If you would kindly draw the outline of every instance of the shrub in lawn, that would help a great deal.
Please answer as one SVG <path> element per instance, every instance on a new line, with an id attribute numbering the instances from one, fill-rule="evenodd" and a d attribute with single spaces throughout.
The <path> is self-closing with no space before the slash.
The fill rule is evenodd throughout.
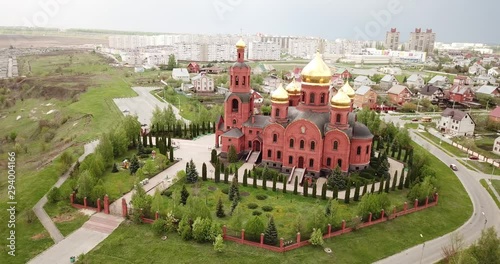
<path id="1" fill-rule="evenodd" d="M 258 208 L 258 205 L 255 203 L 250 203 L 246 206 L 250 209 L 254 209 Z"/>
<path id="2" fill-rule="evenodd" d="M 171 197 L 172 195 L 172 190 L 168 189 L 167 189 L 163 191 L 162 190 L 161 195 L 168 197 Z"/>
<path id="3" fill-rule="evenodd" d="M 49 192 L 47 195 L 47 198 L 50 203 L 56 203 L 61 199 L 61 195 L 60 191 L 58 187 L 53 187 Z"/>
<path id="4" fill-rule="evenodd" d="M 258 194 L 260 195 L 256 195 L 256 198 L 259 200 L 263 200 L 267 199 L 267 195 L 262 195 Z"/>
<path id="5" fill-rule="evenodd" d="M 261 211 L 257 210 L 256 210 L 252 212 L 252 215 L 257 216 L 259 216 L 263 213 Z"/>
<path id="6" fill-rule="evenodd" d="M 222 193 L 227 194 L 229 193 L 229 188 L 227 187 L 225 187 L 221 189 Z"/>
<path id="7" fill-rule="evenodd" d="M 157 235 L 164 235 L 162 234 L 166 233 L 166 220 L 160 218 L 160 219 L 155 220 L 152 225 L 152 227 L 154 231 Z"/>
<path id="8" fill-rule="evenodd" d="M 273 210 L 273 207 L 272 206 L 264 205 L 266 206 L 262 206 L 262 210 L 266 212 L 269 212 Z"/>

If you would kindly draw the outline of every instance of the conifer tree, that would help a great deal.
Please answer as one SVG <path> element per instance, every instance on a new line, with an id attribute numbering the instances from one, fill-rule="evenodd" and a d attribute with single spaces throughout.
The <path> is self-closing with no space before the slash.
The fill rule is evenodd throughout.
<path id="1" fill-rule="evenodd" d="M 216 165 L 215 168 L 214 177 L 214 181 L 215 183 L 219 183 L 220 181 L 220 166 Z"/>
<path id="2" fill-rule="evenodd" d="M 400 190 L 402 190 L 404 186 L 404 179 L 405 175 L 404 174 L 404 170 L 403 170 L 399 179 L 399 183 L 398 188 Z"/>
<path id="3" fill-rule="evenodd" d="M 270 245 L 276 245 L 278 241 L 278 232 L 276 226 L 274 222 L 274 218 L 271 216 L 269 220 L 268 225 L 264 233 L 264 243 Z"/>
<path id="4" fill-rule="evenodd" d="M 380 180 L 378 192 L 380 194 L 383 192 L 384 188 L 384 178 L 382 177 L 380 177 Z"/>
<path id="5" fill-rule="evenodd" d="M 327 198 L 326 196 L 327 192 L 327 185 L 325 182 L 322 187 L 321 199 L 324 200 L 328 199 Z"/>
<path id="6" fill-rule="evenodd" d="M 333 188 L 333 199 L 338 199 L 338 188 L 339 187 L 335 186 Z"/>
<path id="7" fill-rule="evenodd" d="M 355 190 L 354 194 L 353 201 L 359 201 L 359 198 L 360 186 L 359 182 L 356 182 L 355 186 Z"/>
<path id="8" fill-rule="evenodd" d="M 224 183 L 227 184 L 229 183 L 229 178 L 228 180 L 229 174 L 229 169 L 226 167 L 224 171 Z"/>
<path id="9" fill-rule="evenodd" d="M 368 189 L 368 184 L 365 180 L 365 182 L 363 190 L 362 195 L 365 195 L 367 193 Z"/>
<path id="10" fill-rule="evenodd" d="M 187 200 L 189 196 L 190 195 L 185 186 L 184 184 L 181 191 L 181 198 L 180 202 L 184 205 L 186 205 Z"/>
<path id="11" fill-rule="evenodd" d="M 392 184 L 391 191 L 395 191 L 396 189 L 398 177 L 398 171 L 396 171 L 394 175 L 393 181 Z"/>
<path id="12" fill-rule="evenodd" d="M 187 163 L 186 170 L 186 181 L 189 183 L 193 183 L 197 182 L 199 175 L 196 169 L 196 167 L 192 159 L 191 159 L 189 163 Z"/>
<path id="13" fill-rule="evenodd" d="M 203 163 L 202 168 L 202 179 L 203 181 L 207 181 L 207 168 L 206 163 Z"/>
<path id="14" fill-rule="evenodd" d="M 174 162 L 174 153 L 173 148 L 170 148 L 169 153 L 169 158 L 170 162 Z"/>
<path id="15" fill-rule="evenodd" d="M 305 180 L 303 184 L 303 195 L 304 197 L 308 197 L 308 180 Z"/>
<path id="16" fill-rule="evenodd" d="M 317 198 L 317 184 L 313 183 L 312 190 L 312 198 Z"/>
<path id="17" fill-rule="evenodd" d="M 267 190 L 267 165 L 262 171 L 262 188 L 263 190 Z"/>
<path id="18" fill-rule="evenodd" d="M 216 216 L 220 218 L 226 217 L 225 216 L 225 211 L 224 213 L 223 203 L 221 198 L 220 196 L 217 204 Z"/>
<path id="19" fill-rule="evenodd" d="M 347 186 L 345 192 L 344 202 L 345 204 L 349 204 L 350 202 L 350 193 L 351 185 L 350 181 L 348 181 Z"/>
<path id="20" fill-rule="evenodd" d="M 371 189 L 370 193 L 375 193 L 375 180 L 373 179 L 371 183 Z"/>
<path id="21" fill-rule="evenodd" d="M 283 193 L 287 193 L 287 181 L 286 177 L 283 177 L 283 191 L 282 189 Z"/>
<path id="22" fill-rule="evenodd" d="M 293 194 L 297 195 L 298 193 L 298 179 L 299 178 L 295 177 L 294 185 L 294 189 Z"/>
<path id="23" fill-rule="evenodd" d="M 253 174 L 252 181 L 253 188 L 257 189 L 258 188 L 257 183 L 257 178 L 255 174 Z"/>
<path id="24" fill-rule="evenodd" d="M 244 170 L 243 179 L 243 183 L 242 183 L 244 187 L 246 187 L 248 183 L 247 182 L 247 176 L 248 178 L 247 173 L 247 169 Z"/>
<path id="25" fill-rule="evenodd" d="M 276 175 L 273 176 L 273 180 L 272 191 L 274 191 L 275 193 L 276 189 L 277 178 Z"/>
<path id="26" fill-rule="evenodd" d="M 240 196 L 239 191 L 239 185 L 238 181 L 236 177 L 233 177 L 230 188 L 229 187 L 228 197 L 229 195 L 229 200 L 239 199 Z"/>
<path id="27" fill-rule="evenodd" d="M 385 179 L 385 192 L 388 193 L 389 193 L 390 189 L 390 175 L 389 178 Z"/>

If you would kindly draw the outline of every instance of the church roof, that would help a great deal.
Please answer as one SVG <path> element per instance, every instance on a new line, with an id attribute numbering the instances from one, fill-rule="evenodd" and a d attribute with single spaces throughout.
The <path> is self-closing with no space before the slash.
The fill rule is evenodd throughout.
<path id="1" fill-rule="evenodd" d="M 329 112 L 321 113 L 314 112 L 310 111 L 301 111 L 297 109 L 294 107 L 289 107 L 288 115 L 290 122 L 290 123 L 303 119 L 307 120 L 313 123 L 317 126 L 323 136 L 325 133 L 325 124 L 329 123 L 329 119 L 330 115 Z"/>
<path id="2" fill-rule="evenodd" d="M 228 131 L 221 135 L 225 137 L 238 138 L 242 137 L 244 135 L 241 130 L 237 128 L 234 128 Z"/>
<path id="3" fill-rule="evenodd" d="M 239 68 L 249 68 L 249 66 L 244 62 L 236 62 L 234 63 L 233 63 L 232 67 L 234 68 L 238 67 Z"/>
<path id="4" fill-rule="evenodd" d="M 367 127 L 367 126 L 361 123 L 357 122 L 356 121 L 352 127 L 353 129 L 353 133 L 352 137 L 356 139 L 369 139 L 373 138 L 373 135 Z"/>
<path id="5" fill-rule="evenodd" d="M 270 118 L 269 116 L 259 115 L 255 115 L 254 117 L 255 119 L 253 123 L 252 122 L 252 118 L 249 118 L 245 123 L 244 121 L 243 126 L 249 127 L 262 128 L 263 128 L 269 124 L 270 124 Z"/>

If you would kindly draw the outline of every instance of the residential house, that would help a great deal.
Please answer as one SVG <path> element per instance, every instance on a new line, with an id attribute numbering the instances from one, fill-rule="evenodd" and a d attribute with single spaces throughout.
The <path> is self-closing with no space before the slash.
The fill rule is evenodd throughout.
<path id="1" fill-rule="evenodd" d="M 371 109 L 376 107 L 377 105 L 377 93 L 370 88 L 372 87 L 366 86 L 361 86 L 356 90 L 353 105 L 354 108 L 363 108 L 367 107 Z"/>
<path id="2" fill-rule="evenodd" d="M 252 73 L 255 74 L 260 74 L 265 73 L 277 71 L 275 69 L 272 65 L 266 64 L 258 64 L 257 66 L 252 69 Z"/>
<path id="3" fill-rule="evenodd" d="M 436 75 L 427 83 L 430 84 L 434 86 L 443 87 L 449 84 L 449 79 L 445 76 L 440 75 Z"/>
<path id="4" fill-rule="evenodd" d="M 199 73 L 200 71 L 200 67 L 198 63 L 194 62 L 190 62 L 187 67 L 188 72 L 191 73 Z"/>
<path id="5" fill-rule="evenodd" d="M 388 90 L 393 86 L 397 84 L 398 84 L 398 82 L 394 75 L 386 75 L 381 79 L 380 84 L 380 88 L 384 90 Z"/>
<path id="6" fill-rule="evenodd" d="M 180 80 L 184 82 L 189 82 L 190 80 L 190 76 L 188 70 L 185 68 L 174 68 L 172 72 L 172 78 L 176 80 Z"/>
<path id="7" fill-rule="evenodd" d="M 275 90 L 275 88 L 277 88 L 282 81 L 281 79 L 276 76 L 272 75 L 263 79 L 263 90 L 267 92 L 271 92 Z"/>
<path id="8" fill-rule="evenodd" d="M 206 73 L 202 72 L 196 76 L 191 79 L 195 92 L 200 93 L 213 93 L 215 87 L 214 83 L 214 79 L 208 76 L 207 75 Z"/>
<path id="9" fill-rule="evenodd" d="M 497 84 L 496 83 L 496 79 L 494 77 L 487 75 L 481 75 L 476 78 L 476 84 L 481 85 Z"/>
<path id="10" fill-rule="evenodd" d="M 494 141 L 493 148 L 492 150 L 495 154 L 500 155 L 500 137 L 497 137 Z"/>
<path id="11" fill-rule="evenodd" d="M 288 81 L 292 80 L 292 78 L 295 78 L 296 81 L 300 81 L 300 74 L 302 70 L 302 68 L 296 67 L 291 71 L 286 74 L 285 77 Z"/>
<path id="12" fill-rule="evenodd" d="M 484 85 L 483 84 L 476 92 L 476 94 L 483 94 L 491 96 L 497 97 L 500 95 L 499 88 L 498 86 Z"/>
<path id="13" fill-rule="evenodd" d="M 500 106 L 497 106 L 495 109 L 490 112 L 489 117 L 489 121 L 492 122 L 500 123 Z"/>
<path id="14" fill-rule="evenodd" d="M 453 81 L 453 85 L 469 85 L 473 84 L 473 80 L 470 77 L 461 75 L 456 75 Z"/>
<path id="15" fill-rule="evenodd" d="M 353 76 L 351 74 L 347 69 L 343 68 L 337 68 L 334 74 L 332 75 L 338 75 L 342 78 L 345 79 L 349 79 Z"/>
<path id="16" fill-rule="evenodd" d="M 488 70 L 488 75 L 496 78 L 500 76 L 500 68 L 498 67 L 494 67 Z"/>
<path id="17" fill-rule="evenodd" d="M 420 89 L 424 86 L 425 82 L 421 75 L 419 74 L 413 74 L 407 78 L 407 79 L 406 85 L 408 85 L 408 87 L 415 89 Z"/>
<path id="18" fill-rule="evenodd" d="M 438 124 L 438 129 L 442 132 L 447 133 L 451 135 L 458 136 L 473 136 L 475 128 L 475 123 L 472 118 L 468 113 L 456 109 L 448 108 L 443 111 L 441 115 L 441 119 Z"/>
<path id="19" fill-rule="evenodd" d="M 200 71 L 206 72 L 208 74 L 218 74 L 222 73 L 226 71 L 224 68 L 214 66 L 212 67 L 201 68 Z"/>
<path id="20" fill-rule="evenodd" d="M 339 75 L 335 75 L 331 77 L 331 86 L 334 87 L 342 87 L 345 83 L 344 79 Z"/>
<path id="21" fill-rule="evenodd" d="M 462 103 L 463 102 L 469 102 L 473 101 L 474 97 L 474 93 L 470 86 L 458 85 L 453 85 L 449 92 L 449 97 L 450 101 L 458 102 Z"/>
<path id="22" fill-rule="evenodd" d="M 408 87 L 401 85 L 393 85 L 387 92 L 388 97 L 391 103 L 396 104 L 402 105 L 402 104 L 411 100 L 412 93 L 411 92 L 408 88 Z"/>
<path id="23" fill-rule="evenodd" d="M 259 109 L 262 104 L 264 100 L 263 96 L 258 92 L 254 90 L 251 90 L 251 93 L 253 94 L 254 102 L 254 106 Z"/>
<path id="24" fill-rule="evenodd" d="M 378 69 L 378 71 L 386 74 L 393 75 L 401 75 L 402 73 L 402 72 L 401 68 L 393 67 L 382 67 Z"/>
<path id="25" fill-rule="evenodd" d="M 419 92 L 419 99 L 427 99 L 433 102 L 439 101 L 439 100 L 443 99 L 444 95 L 444 92 L 442 88 L 427 84 L 429 85 L 425 85 Z"/>
<path id="26" fill-rule="evenodd" d="M 365 76 L 359 75 L 361 76 L 357 76 L 354 80 L 354 87 L 353 87 L 355 90 L 361 87 L 362 86 L 370 86 L 375 85 L 375 82 L 371 81 L 367 76 Z"/>
<path id="27" fill-rule="evenodd" d="M 486 73 L 486 69 L 484 67 L 477 63 L 476 63 L 469 67 L 469 74 L 472 75 L 482 75 Z"/>

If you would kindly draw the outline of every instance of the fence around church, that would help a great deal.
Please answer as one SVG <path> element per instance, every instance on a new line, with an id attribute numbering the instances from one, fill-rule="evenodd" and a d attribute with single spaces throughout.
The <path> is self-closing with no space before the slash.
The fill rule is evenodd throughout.
<path id="1" fill-rule="evenodd" d="M 364 228 L 391 220 L 399 217 L 426 209 L 438 205 L 438 195 L 437 193 L 432 197 L 434 201 L 430 201 L 429 197 L 419 203 L 418 199 L 415 200 L 411 209 L 406 201 L 402 207 L 403 208 L 394 206 L 392 211 L 389 215 L 382 209 L 380 213 L 380 219 L 373 220 L 372 213 L 369 214 L 367 220 L 354 227 L 348 227 L 345 220 L 342 221 L 340 228 L 334 229 L 329 223 L 326 229 L 326 233 L 323 234 L 323 239 L 326 239 L 346 234 L 358 229 Z M 261 248 L 275 252 L 281 253 L 296 249 L 310 244 L 309 240 L 302 240 L 300 232 L 296 234 L 296 237 L 289 239 L 280 238 L 279 242 L 279 246 L 268 245 L 264 243 L 264 234 L 260 234 L 260 241 L 258 242 L 252 241 L 245 237 L 245 230 L 238 231 L 229 229 L 224 225 L 222 228 L 222 236 L 225 241 L 230 241 L 241 244 Z M 141 213 L 141 219 L 143 223 L 151 224 L 161 216 L 156 211 L 154 219 L 145 218 Z M 127 216 L 129 209 L 124 199 L 122 199 L 123 217 Z"/>

